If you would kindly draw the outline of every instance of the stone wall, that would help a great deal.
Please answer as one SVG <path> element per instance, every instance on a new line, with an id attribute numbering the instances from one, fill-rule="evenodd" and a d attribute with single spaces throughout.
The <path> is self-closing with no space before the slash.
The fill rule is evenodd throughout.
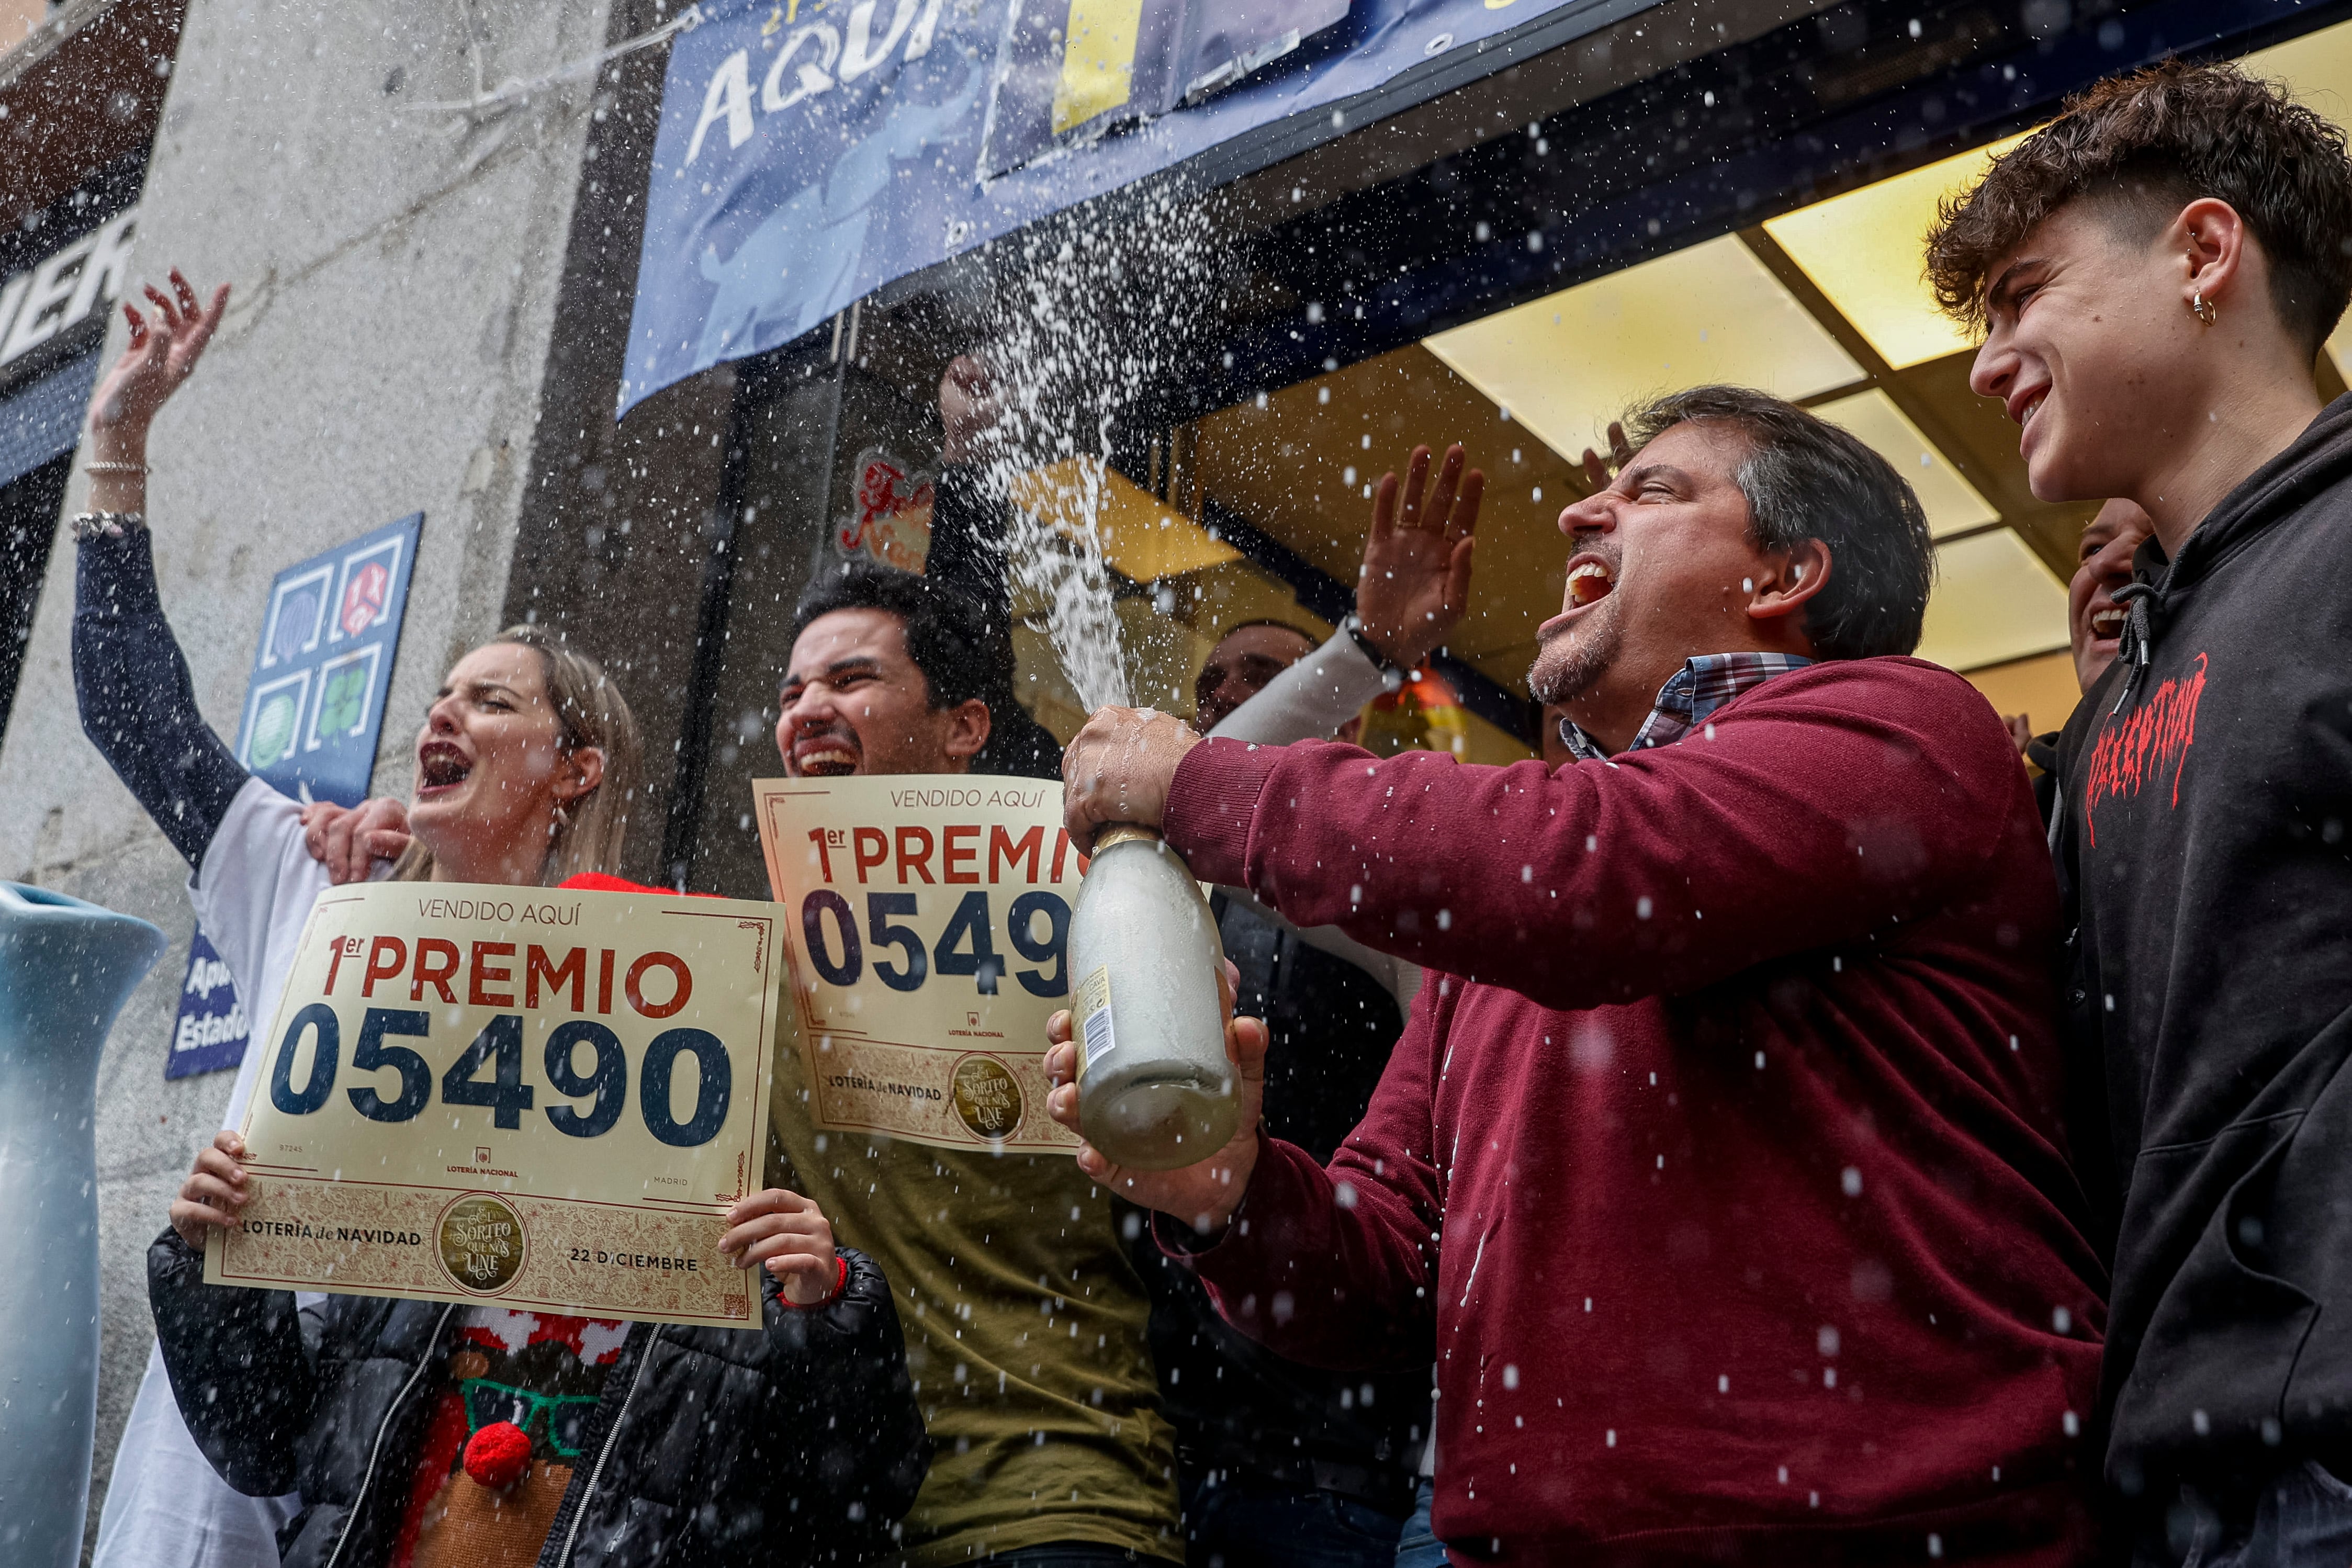
<path id="1" fill-rule="evenodd" d="M 464 0 L 423 5 L 319 5 L 201 0 L 190 6 L 144 196 L 138 264 L 151 279 L 179 265 L 198 285 L 232 284 L 231 309 L 202 367 L 157 422 L 150 501 L 163 596 L 208 719 L 233 737 L 270 577 L 285 565 L 419 508 L 426 517 L 378 760 L 378 789 L 406 793 L 414 729 L 451 657 L 497 627 L 510 598 L 509 570 L 596 85 L 586 78 L 472 111 L 438 107 L 593 56 L 614 26 L 606 0 Z M 15 713 L 0 747 L 0 877 L 37 883 L 156 921 L 174 945 L 127 1008 L 102 1060 L 98 1127 L 104 1336 L 91 1536 L 119 1432 L 152 1342 L 142 1257 L 194 1148 L 215 1127 L 232 1080 L 225 1073 L 165 1084 L 161 1075 L 192 921 L 183 886 L 187 869 L 79 734 L 68 667 L 74 549 L 60 540 L 39 605 Z M 109 358 L 126 340 L 118 316 Z"/>

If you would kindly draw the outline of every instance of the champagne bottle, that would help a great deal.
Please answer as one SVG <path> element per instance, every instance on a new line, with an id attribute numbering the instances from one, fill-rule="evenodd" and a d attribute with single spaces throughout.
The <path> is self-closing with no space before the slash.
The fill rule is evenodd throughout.
<path id="1" fill-rule="evenodd" d="M 1067 945 L 1074 988 L 1074 1035 L 1079 1050 L 1080 1125 L 1087 1141 L 1118 1164 L 1142 1170 L 1173 1169 L 1209 1158 L 1232 1138 L 1239 1119 L 1238 1084 L 1224 1043 L 1224 1017 L 1217 976 L 1223 956 L 1215 921 L 1186 862 L 1153 831 L 1127 823 L 1102 828 L 1072 914 Z"/>

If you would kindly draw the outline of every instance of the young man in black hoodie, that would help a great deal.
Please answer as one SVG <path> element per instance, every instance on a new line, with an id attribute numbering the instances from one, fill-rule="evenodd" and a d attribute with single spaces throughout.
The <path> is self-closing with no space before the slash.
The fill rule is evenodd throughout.
<path id="1" fill-rule="evenodd" d="M 1970 384 L 2006 403 L 2038 498 L 2129 497 L 2147 512 L 2156 532 L 2137 554 L 2119 653 L 2062 735 L 2054 846 L 2075 920 L 2070 1009 L 2105 1061 L 2116 1172 L 2123 1188 L 2103 1388 L 2109 1480 L 2123 1500 L 2137 1563 L 2342 1566 L 2352 1555 L 2352 1073 L 2341 1071 L 2352 1046 L 2352 397 L 2321 409 L 2311 367 L 2352 291 L 2352 168 L 2337 129 L 2230 67 L 2167 64 L 2096 87 L 1998 163 L 1929 236 L 1929 274 L 1947 307 L 1986 330 Z"/>

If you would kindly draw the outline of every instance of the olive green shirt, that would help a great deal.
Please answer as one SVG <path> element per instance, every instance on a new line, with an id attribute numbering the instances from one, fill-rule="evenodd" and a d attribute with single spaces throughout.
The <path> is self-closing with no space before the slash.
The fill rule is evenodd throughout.
<path id="1" fill-rule="evenodd" d="M 903 1525 L 907 1568 L 941 1568 L 1017 1549 L 1064 1542 L 1106 1544 L 1181 1563 L 1172 1429 L 1161 1416 L 1147 1337 L 1148 1297 L 1118 1235 L 1108 1195 L 1081 1174 L 1071 1156 L 939 1148 L 874 1134 L 818 1131 L 813 1124 L 795 1025 L 788 1019 L 777 1053 L 771 1120 L 774 1181 L 817 1201 L 840 1240 L 873 1256 L 890 1281 L 905 1333 L 910 1373 L 935 1450 L 929 1476 Z"/>

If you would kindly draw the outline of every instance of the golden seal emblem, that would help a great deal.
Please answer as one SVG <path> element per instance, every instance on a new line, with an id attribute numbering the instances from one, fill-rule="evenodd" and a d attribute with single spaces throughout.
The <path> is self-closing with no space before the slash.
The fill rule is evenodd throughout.
<path id="1" fill-rule="evenodd" d="M 974 1134 L 993 1143 L 1009 1138 L 1019 1126 L 1023 1114 L 1023 1097 L 1017 1082 L 1004 1064 L 992 1057 L 975 1055 L 958 1063 L 953 1075 L 953 1101 L 959 1115 Z"/>
<path id="2" fill-rule="evenodd" d="M 525 1228 L 519 1212 L 500 1198 L 481 1193 L 457 1198 L 442 1212 L 437 1229 L 439 1257 L 446 1272 L 460 1288 L 476 1294 L 497 1294 L 512 1283 L 521 1271 L 526 1255 Z"/>

